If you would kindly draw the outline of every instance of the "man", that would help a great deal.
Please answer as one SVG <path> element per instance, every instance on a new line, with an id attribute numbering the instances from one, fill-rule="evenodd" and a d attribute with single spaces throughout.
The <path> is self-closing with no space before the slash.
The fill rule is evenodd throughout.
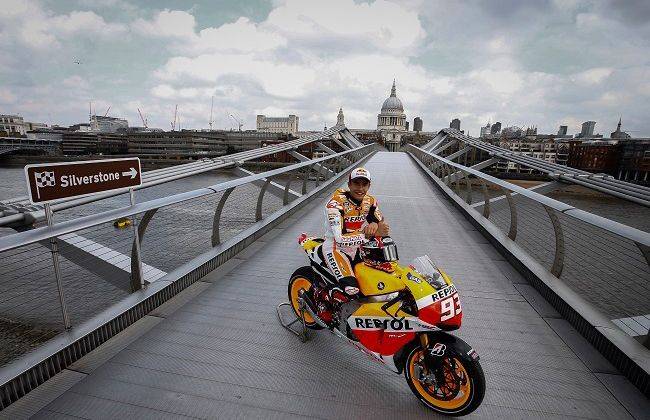
<path id="1" fill-rule="evenodd" d="M 367 194 L 371 183 L 371 177 L 368 170 L 360 167 L 355 169 L 349 174 L 348 189 L 337 189 L 326 206 L 327 226 L 327 233 L 322 248 L 325 259 L 338 284 L 330 288 L 328 297 L 344 302 L 357 295 L 359 291 L 358 283 L 353 270 L 354 265 L 360 261 L 359 254 L 359 247 L 370 238 L 377 236 L 387 236 L 389 232 L 389 227 L 378 208 L 377 200 L 372 196 Z"/>

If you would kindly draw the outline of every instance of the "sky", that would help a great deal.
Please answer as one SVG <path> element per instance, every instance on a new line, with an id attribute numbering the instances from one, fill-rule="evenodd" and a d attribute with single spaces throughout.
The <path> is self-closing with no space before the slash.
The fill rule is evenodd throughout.
<path id="1" fill-rule="evenodd" d="M 502 0 L 498 1 L 446 0 L 363 1 L 345 0 L 218 0 L 175 2 L 164 0 L 3 0 L 0 9 L 0 113 L 18 114 L 31 121 L 68 125 L 88 121 L 90 101 L 96 114 L 124 117 L 133 125 L 141 125 L 138 107 L 153 127 L 169 129 L 176 104 L 181 128 L 208 128 L 212 100 L 214 128 L 237 128 L 235 118 L 243 121 L 243 129 L 255 129 L 255 114 L 274 116 L 299 115 L 301 130 L 318 130 L 335 124 L 339 106 L 343 109 L 348 128 L 375 128 L 382 102 L 388 95 L 394 78 L 408 121 L 421 116 L 426 132 L 448 127 L 451 118 L 461 118 L 463 128 L 475 136 L 488 121 L 523 127 L 536 126 L 540 133 L 556 133 L 559 125 L 569 125 L 569 133 L 579 132 L 582 121 L 596 120 L 596 132 L 608 135 L 622 116 L 623 128 L 633 136 L 650 136 L 650 0 Z"/>

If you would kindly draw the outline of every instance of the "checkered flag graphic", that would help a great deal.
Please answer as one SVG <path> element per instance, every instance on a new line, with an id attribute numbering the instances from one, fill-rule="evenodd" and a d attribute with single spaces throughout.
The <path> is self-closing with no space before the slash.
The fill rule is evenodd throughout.
<path id="1" fill-rule="evenodd" d="M 52 171 L 50 172 L 47 171 L 43 172 L 34 172 L 37 192 L 37 196 L 40 200 L 40 188 L 52 186 L 56 185 L 54 172 Z"/>

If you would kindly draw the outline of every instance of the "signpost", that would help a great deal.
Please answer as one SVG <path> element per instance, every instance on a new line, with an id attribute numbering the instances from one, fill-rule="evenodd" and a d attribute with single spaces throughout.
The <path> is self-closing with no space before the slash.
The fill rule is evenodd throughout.
<path id="1" fill-rule="evenodd" d="M 25 172 L 30 201 L 34 203 L 43 203 L 48 226 L 53 226 L 53 213 L 50 205 L 51 201 L 67 198 L 85 196 L 107 191 L 124 190 L 130 190 L 130 197 L 131 205 L 135 204 L 133 187 L 141 185 L 142 181 L 140 159 L 136 158 L 124 158 L 88 161 L 26 165 Z M 67 311 L 61 279 L 60 266 L 58 256 L 58 245 L 55 237 L 50 240 L 54 269 L 61 306 L 63 321 L 66 329 L 71 328 L 70 319 Z M 137 223 L 134 214 L 133 222 L 137 260 L 138 274 L 142 284 L 143 280 Z"/>
<path id="2" fill-rule="evenodd" d="M 26 165 L 25 171 L 30 199 L 32 203 L 45 203 L 55 200 L 66 198 L 84 196 L 100 192 L 132 188 L 141 185 L 141 168 L 139 158 L 125 158 L 88 161 Z"/>

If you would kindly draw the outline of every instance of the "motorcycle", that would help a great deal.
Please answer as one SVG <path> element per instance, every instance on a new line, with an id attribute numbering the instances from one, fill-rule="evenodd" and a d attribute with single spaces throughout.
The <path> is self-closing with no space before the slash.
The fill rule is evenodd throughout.
<path id="1" fill-rule="evenodd" d="M 463 313 L 458 292 L 450 277 L 426 256 L 418 257 L 408 267 L 398 264 L 396 246 L 390 237 L 378 238 L 386 258 L 381 263 L 359 262 L 354 268 L 360 291 L 359 298 L 346 303 L 333 299 L 323 303 L 319 296 L 328 294 L 320 293 L 334 278 L 324 260 L 322 246 L 324 239 L 303 234 L 297 240 L 308 256 L 310 265 L 299 268 L 292 274 L 288 286 L 289 302 L 296 316 L 306 328 L 314 330 L 328 329 L 348 343 L 397 374 L 403 373 L 412 392 L 425 406 L 439 413 L 455 416 L 465 415 L 475 410 L 481 403 L 485 394 L 486 382 L 477 352 L 465 342 L 447 332 L 460 328 Z M 329 305 L 328 322 L 317 315 L 324 305 Z"/>

